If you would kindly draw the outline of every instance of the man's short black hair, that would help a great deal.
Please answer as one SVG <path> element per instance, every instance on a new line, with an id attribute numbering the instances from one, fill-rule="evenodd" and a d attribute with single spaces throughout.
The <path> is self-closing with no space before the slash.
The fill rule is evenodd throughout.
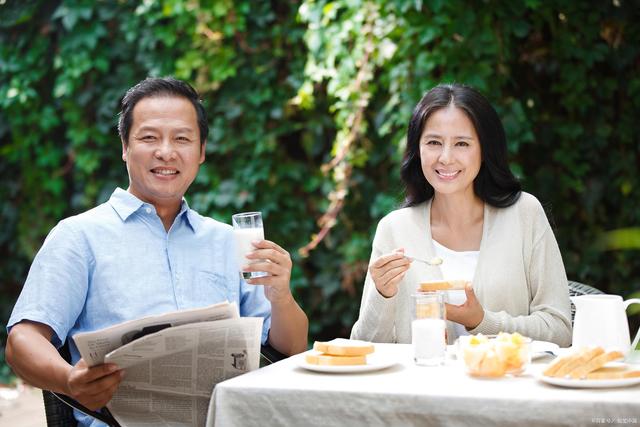
<path id="1" fill-rule="evenodd" d="M 170 77 L 155 78 L 149 77 L 130 88 L 126 93 L 121 102 L 121 110 L 119 114 L 118 131 L 121 139 L 124 145 L 128 145 L 128 140 L 133 118 L 133 111 L 136 104 L 141 100 L 145 98 L 160 96 L 176 96 L 185 98 L 190 101 L 194 107 L 197 114 L 197 118 L 200 135 L 200 143 L 204 144 L 208 135 L 208 124 L 205 110 L 196 90 L 186 82 Z"/>

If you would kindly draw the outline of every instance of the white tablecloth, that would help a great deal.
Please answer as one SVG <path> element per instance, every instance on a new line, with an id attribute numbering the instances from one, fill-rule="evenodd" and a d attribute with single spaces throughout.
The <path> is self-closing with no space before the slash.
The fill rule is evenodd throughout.
<path id="1" fill-rule="evenodd" d="M 376 352 L 398 360 L 398 365 L 376 372 L 352 374 L 330 374 L 311 372 L 298 366 L 300 355 L 226 381 L 217 385 L 211 398 L 207 426 L 397 426 L 568 426 L 606 424 L 640 425 L 640 386 L 600 389 L 567 389 L 544 384 L 535 378 L 545 364 L 534 362 L 523 376 L 497 379 L 479 379 L 468 376 L 458 361 L 448 360 L 444 367 L 418 367 L 411 360 L 411 345 L 376 344 Z"/>

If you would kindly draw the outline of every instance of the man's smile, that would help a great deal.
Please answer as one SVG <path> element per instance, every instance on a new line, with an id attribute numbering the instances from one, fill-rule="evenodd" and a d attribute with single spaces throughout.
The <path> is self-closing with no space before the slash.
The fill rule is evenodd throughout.
<path id="1" fill-rule="evenodd" d="M 179 174 L 179 171 L 175 169 L 158 167 L 159 168 L 155 168 L 151 169 L 151 172 L 158 175 L 166 176 L 170 176 Z"/>

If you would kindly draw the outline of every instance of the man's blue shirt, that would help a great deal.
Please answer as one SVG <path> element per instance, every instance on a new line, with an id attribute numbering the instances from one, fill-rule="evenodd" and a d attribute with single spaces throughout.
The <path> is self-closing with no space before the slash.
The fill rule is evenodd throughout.
<path id="1" fill-rule="evenodd" d="M 8 322 L 8 328 L 25 319 L 48 324 L 54 331 L 53 344 L 57 346 L 76 333 L 96 330 L 131 319 L 178 310 L 205 306 L 227 300 L 238 304 L 241 316 L 264 317 L 262 343 L 267 340 L 271 317 L 271 308 L 262 286 L 251 286 L 241 279 L 235 258 L 233 234 L 230 226 L 200 215 L 189 208 L 183 199 L 181 209 L 169 231 L 165 229 L 153 206 L 118 188 L 107 202 L 81 214 L 63 220 L 51 231 L 33 262 L 23 289 Z M 71 349 L 73 364 L 80 358 L 73 343 Z"/>

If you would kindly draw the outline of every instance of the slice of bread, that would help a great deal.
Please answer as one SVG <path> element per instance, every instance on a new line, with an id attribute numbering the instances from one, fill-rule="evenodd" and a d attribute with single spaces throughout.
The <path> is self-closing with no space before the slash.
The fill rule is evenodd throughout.
<path id="1" fill-rule="evenodd" d="M 606 363 L 623 358 L 624 354 L 618 351 L 610 351 L 594 357 L 586 363 L 575 368 L 567 374 L 572 378 L 577 379 L 584 378 L 589 373 L 603 367 Z"/>
<path id="2" fill-rule="evenodd" d="M 330 365 L 335 366 L 358 365 L 366 365 L 366 355 L 352 356 L 339 356 L 323 354 L 316 354 L 310 353 L 305 356 L 306 363 L 317 365 Z"/>
<path id="3" fill-rule="evenodd" d="M 545 369 L 542 374 L 546 376 L 554 377 L 557 371 L 562 368 L 575 357 L 572 353 L 571 355 L 566 355 L 558 357 L 551 362 Z"/>
<path id="4" fill-rule="evenodd" d="M 610 379 L 614 379 L 633 378 L 640 377 L 640 370 L 628 370 L 627 367 L 604 367 L 589 373 L 585 375 L 587 379 L 603 380 Z"/>
<path id="5" fill-rule="evenodd" d="M 584 365 L 592 359 L 604 353 L 603 347 L 599 347 L 589 348 L 588 347 L 582 349 L 570 356 L 570 360 L 565 364 L 558 368 L 555 373 L 550 376 L 559 377 L 565 377 L 572 371 L 578 367 Z"/>
<path id="6" fill-rule="evenodd" d="M 464 290 L 466 286 L 469 282 L 464 280 L 434 280 L 420 283 L 419 286 L 418 291 L 425 292 L 439 291 L 450 290 Z"/>
<path id="7" fill-rule="evenodd" d="M 356 340 L 352 340 L 341 338 L 337 338 L 327 342 L 322 342 L 316 341 L 313 348 L 314 350 L 328 355 L 341 356 L 362 356 L 373 353 L 375 348 L 373 344 L 369 342 Z"/>

